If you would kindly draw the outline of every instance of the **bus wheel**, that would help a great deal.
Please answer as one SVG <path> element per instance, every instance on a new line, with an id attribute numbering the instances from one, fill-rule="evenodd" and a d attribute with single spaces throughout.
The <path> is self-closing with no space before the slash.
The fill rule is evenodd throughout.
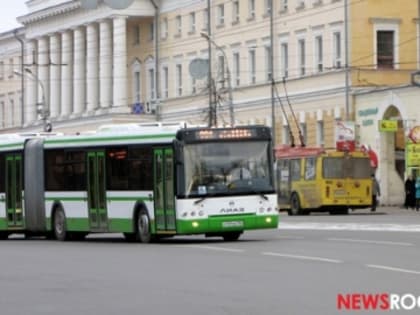
<path id="1" fill-rule="evenodd" d="M 300 207 L 300 203 L 298 195 L 295 193 L 293 193 L 291 197 L 290 206 L 290 210 L 288 210 L 288 214 L 291 215 L 300 215 L 302 212 Z"/>
<path id="2" fill-rule="evenodd" d="M 243 232 L 226 232 L 228 233 L 223 233 L 222 238 L 223 236 L 224 241 L 237 241 L 242 233 Z"/>
<path id="3" fill-rule="evenodd" d="M 54 219 L 53 223 L 54 231 L 55 238 L 60 241 L 64 241 L 68 238 L 67 237 L 66 218 L 64 212 L 61 207 L 55 211 L 54 215 Z"/>
<path id="4" fill-rule="evenodd" d="M 4 232 L 0 232 L 0 240 L 4 240 L 8 239 L 8 233 Z"/>
<path id="5" fill-rule="evenodd" d="M 152 239 L 150 227 L 150 221 L 149 216 L 146 210 L 142 209 L 139 213 L 137 218 L 136 233 L 136 239 L 142 243 L 150 243 Z"/>

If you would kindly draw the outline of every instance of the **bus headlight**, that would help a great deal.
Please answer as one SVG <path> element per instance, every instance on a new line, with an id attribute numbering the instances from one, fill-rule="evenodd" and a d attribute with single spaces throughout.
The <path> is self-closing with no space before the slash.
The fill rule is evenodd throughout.
<path id="1" fill-rule="evenodd" d="M 266 223 L 271 223 L 272 222 L 272 218 L 270 217 L 266 217 L 268 218 L 265 218 Z"/>
<path id="2" fill-rule="evenodd" d="M 193 222 L 192 223 L 192 227 L 194 228 L 198 228 L 199 227 L 199 223 L 195 221 Z"/>

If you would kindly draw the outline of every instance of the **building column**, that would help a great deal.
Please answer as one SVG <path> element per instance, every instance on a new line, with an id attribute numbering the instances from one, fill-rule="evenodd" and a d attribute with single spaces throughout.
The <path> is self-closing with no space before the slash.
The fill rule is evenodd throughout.
<path id="1" fill-rule="evenodd" d="M 102 20 L 99 25 L 100 31 L 100 50 L 99 54 L 100 64 L 99 69 L 100 91 L 100 108 L 109 108 L 111 105 L 113 88 L 112 90 L 112 39 L 111 24 L 109 20 Z"/>
<path id="2" fill-rule="evenodd" d="M 113 19 L 113 48 L 114 46 L 113 55 L 113 110 L 117 112 L 125 112 L 127 109 L 128 100 L 127 99 L 127 38 L 126 23 L 127 25 L 126 17 L 118 16 Z"/>
<path id="3" fill-rule="evenodd" d="M 50 81 L 49 74 L 49 66 L 50 62 L 49 55 L 49 42 L 47 37 L 41 37 L 38 41 L 38 77 L 40 82 L 38 85 L 38 104 L 41 104 L 46 107 L 43 109 L 48 109 L 49 99 L 49 85 Z M 42 103 L 45 102 L 45 104 Z"/>
<path id="4" fill-rule="evenodd" d="M 85 109 L 86 101 L 86 87 L 85 83 L 86 79 L 86 61 L 85 28 L 81 26 L 74 29 L 74 73 L 73 78 L 74 94 L 74 105 L 73 114 L 77 115 L 81 115 Z"/>
<path id="5" fill-rule="evenodd" d="M 34 79 L 30 77 L 24 73 L 23 75 L 25 79 L 25 105 L 24 112 L 25 122 L 25 126 L 30 124 L 37 120 L 36 110 L 37 96 L 37 84 Z M 31 40 L 26 43 L 25 61 L 23 62 L 27 65 L 24 69 L 29 69 L 32 73 L 36 73 L 35 60 L 34 56 L 36 52 L 36 42 L 33 40 Z"/>
<path id="6" fill-rule="evenodd" d="M 62 117 L 67 117 L 71 114 L 72 110 L 73 98 L 73 82 L 72 78 L 73 68 L 73 44 L 72 35 L 71 31 L 63 31 L 61 34 L 61 60 L 62 64 L 61 77 L 61 104 L 60 113 Z"/>
<path id="7" fill-rule="evenodd" d="M 58 34 L 53 34 L 50 38 L 50 59 L 52 64 L 50 66 L 50 99 L 49 103 L 50 115 L 51 118 L 55 118 L 59 116 L 60 112 L 61 90 L 61 60 L 60 39 Z"/>
<path id="8" fill-rule="evenodd" d="M 98 98 L 99 92 L 98 78 L 99 76 L 99 63 L 98 30 L 97 24 L 92 23 L 87 26 L 87 84 L 87 111 L 91 112 L 98 108 L 99 102 Z"/>

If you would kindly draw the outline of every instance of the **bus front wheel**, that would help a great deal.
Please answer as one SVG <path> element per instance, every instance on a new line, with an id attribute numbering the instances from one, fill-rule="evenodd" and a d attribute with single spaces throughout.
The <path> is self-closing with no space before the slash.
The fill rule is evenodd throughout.
<path id="1" fill-rule="evenodd" d="M 136 239 L 142 243 L 150 243 L 152 239 L 151 231 L 150 226 L 150 219 L 148 214 L 146 210 L 142 209 L 139 213 L 137 218 L 136 231 Z"/>
<path id="2" fill-rule="evenodd" d="M 54 231 L 55 238 L 60 241 L 64 241 L 67 240 L 67 234 L 66 219 L 65 214 L 62 208 L 60 207 L 55 211 L 54 215 L 54 219 L 53 223 Z"/>
<path id="3" fill-rule="evenodd" d="M 302 210 L 301 210 L 299 198 L 297 194 L 295 193 L 293 193 L 291 197 L 290 205 L 290 209 L 288 210 L 288 214 L 292 216 L 293 215 L 298 215 L 302 214 Z"/>
<path id="4" fill-rule="evenodd" d="M 226 232 L 228 233 L 224 233 L 222 236 L 225 242 L 226 241 L 237 241 L 242 233 L 243 232 Z"/>
<path id="5" fill-rule="evenodd" d="M 8 239 L 8 233 L 4 232 L 0 232 L 0 240 L 4 240 Z"/>

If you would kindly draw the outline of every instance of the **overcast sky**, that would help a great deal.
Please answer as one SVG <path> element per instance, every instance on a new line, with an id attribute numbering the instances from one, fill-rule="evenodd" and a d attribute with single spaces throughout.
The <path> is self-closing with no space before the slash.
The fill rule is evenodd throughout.
<path id="1" fill-rule="evenodd" d="M 9 1 L 5 0 L 1 0 L 0 15 L 0 33 L 4 32 L 9 31 L 17 27 L 22 26 L 15 20 L 19 16 L 24 15 L 28 12 L 25 3 L 28 0 L 15 0 Z"/>

